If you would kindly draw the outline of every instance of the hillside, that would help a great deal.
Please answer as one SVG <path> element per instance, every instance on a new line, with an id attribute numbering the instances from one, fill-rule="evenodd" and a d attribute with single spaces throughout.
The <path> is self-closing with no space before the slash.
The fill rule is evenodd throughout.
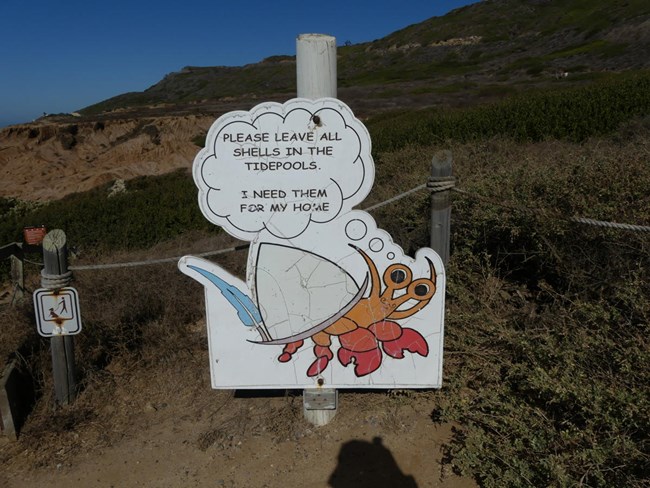
<path id="1" fill-rule="evenodd" d="M 382 39 L 356 45 L 342 46 L 338 49 L 339 96 L 357 111 L 370 112 L 393 107 L 438 105 L 442 103 L 466 103 L 560 82 L 589 81 L 607 72 L 650 68 L 650 7 L 646 1 L 578 0 L 549 1 L 539 0 L 488 0 L 455 10 L 443 17 L 434 17 L 391 34 Z M 239 98 L 246 103 L 259 97 L 288 97 L 295 92 L 295 57 L 276 56 L 244 67 L 187 67 L 166 77 L 143 92 L 120 95 L 81 110 L 86 115 L 118 110 L 131 110 L 163 104 L 170 110 L 199 110 L 207 104 Z"/>
<path id="2" fill-rule="evenodd" d="M 17 198 L 23 200 L 55 200 L 73 192 L 86 191 L 117 179 L 129 179 L 139 176 L 164 173 L 190 166 L 198 148 L 191 140 L 198 134 L 207 131 L 213 120 L 209 117 L 177 116 L 140 119 L 124 119 L 117 121 L 93 121 L 82 120 L 71 123 L 44 123 L 16 126 L 5 129 L 1 134 L 0 165 L 0 196 Z"/>
<path id="3" fill-rule="evenodd" d="M 79 292 L 84 331 L 74 337 L 79 390 L 73 405 L 61 406 L 55 401 L 50 341 L 37 334 L 32 292 L 41 286 L 42 256 L 28 250 L 24 261 L 26 298 L 15 303 L 8 259 L 0 262 L 0 360 L 14 359 L 35 391 L 34 403 L 15 443 L 0 437 L 0 487 L 164 487 L 411 486 L 449 488 L 588 487 L 646 488 L 650 479 L 650 231 L 650 79 L 647 1 L 553 0 L 487 0 L 405 28 L 380 40 L 339 48 L 339 95 L 363 120 L 371 136 L 375 169 L 374 186 L 361 205 L 408 255 L 430 245 L 432 194 L 424 188 L 431 175 L 431 160 L 443 150 L 452 152 L 455 183 L 451 196 L 450 257 L 444 268 L 445 294 L 443 387 L 435 390 L 341 390 L 338 416 L 323 429 L 304 422 L 301 391 L 211 391 L 204 288 L 178 271 L 178 256 L 207 254 L 236 277 L 246 275 L 247 247 L 205 219 L 197 203 L 197 188 L 188 170 L 210 124 L 222 112 L 249 108 L 264 100 L 285 100 L 293 95 L 294 59 L 285 55 L 240 68 L 188 67 L 139 94 L 126 94 L 85 109 L 82 116 L 56 115 L 0 131 L 0 245 L 21 240 L 24 226 L 41 224 L 67 232 L 74 288 Z M 394 287 L 383 272 L 382 295 Z"/>
<path id="4" fill-rule="evenodd" d="M 543 89 L 560 90 L 605 79 L 616 73 L 650 68 L 650 7 L 645 1 L 579 0 L 548 1 L 536 0 L 490 0 L 477 3 L 399 30 L 381 39 L 357 45 L 345 45 L 338 48 L 339 97 L 362 119 L 387 111 L 477 105 Z M 295 58 L 290 56 L 273 56 L 255 64 L 238 67 L 186 67 L 168 76 L 143 92 L 122 94 L 81 110 L 81 118 L 63 114 L 44 117 L 32 123 L 5 128 L 0 133 L 0 196 L 34 200 L 50 200 L 113 180 L 162 173 L 191 166 L 197 143 L 215 118 L 228 111 L 249 108 L 262 101 L 283 101 L 295 95 Z"/>

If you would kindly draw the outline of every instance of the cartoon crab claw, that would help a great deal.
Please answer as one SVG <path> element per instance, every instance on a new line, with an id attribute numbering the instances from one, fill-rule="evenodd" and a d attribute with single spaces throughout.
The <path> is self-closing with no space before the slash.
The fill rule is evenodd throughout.
<path id="1" fill-rule="evenodd" d="M 278 361 L 283 363 L 288 362 L 299 348 L 303 345 L 304 341 L 300 340 L 299 341 L 293 342 L 286 345 L 283 349 L 283 353 L 279 356 Z"/>
<path id="2" fill-rule="evenodd" d="M 339 360 L 343 366 L 348 366 L 352 361 L 356 365 L 354 370 L 357 377 L 361 377 L 369 374 L 375 371 L 380 367 L 382 360 L 382 355 L 380 349 L 376 348 L 368 351 L 359 352 L 350 350 L 345 348 L 339 348 L 338 353 Z"/>
<path id="3" fill-rule="evenodd" d="M 320 346 L 316 345 L 314 348 L 314 353 L 317 358 L 311 365 L 308 369 L 307 376 L 312 377 L 316 376 L 322 373 L 327 367 L 330 361 L 333 357 L 333 354 L 329 348 L 329 347 Z"/>
<path id="4" fill-rule="evenodd" d="M 402 359 L 404 356 L 404 351 L 406 350 L 412 353 L 416 353 L 424 357 L 428 356 L 429 351 L 427 343 L 420 333 L 411 328 L 403 328 L 401 336 L 395 340 L 383 342 L 382 345 L 385 352 L 390 356 L 397 359 Z"/>

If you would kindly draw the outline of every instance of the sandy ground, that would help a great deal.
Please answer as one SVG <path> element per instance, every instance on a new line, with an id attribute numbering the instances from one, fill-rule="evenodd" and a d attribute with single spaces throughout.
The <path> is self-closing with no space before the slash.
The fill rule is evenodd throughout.
<path id="1" fill-rule="evenodd" d="M 437 424 L 430 418 L 438 393 L 434 391 L 340 391 L 337 415 L 327 426 L 316 428 L 303 419 L 301 392 L 210 390 L 207 355 L 205 351 L 167 365 L 142 369 L 113 366 L 108 368 L 107 377 L 83 391 L 72 406 L 58 409 L 54 427 L 47 423 L 47 411 L 35 412 L 28 421 L 18 442 L 0 441 L 0 486 L 7 488 L 40 487 L 303 487 L 418 487 L 467 488 L 477 486 L 472 480 L 457 476 L 444 460 L 444 445 L 452 436 L 453 426 Z M 55 410 L 51 399 L 44 399 L 49 411 Z M 103 392 L 106 396 L 102 405 L 96 405 Z"/>
<path id="2" fill-rule="evenodd" d="M 26 200 L 54 200 L 75 192 L 86 191 L 117 179 L 130 179 L 138 176 L 162 174 L 181 168 L 189 168 L 199 148 L 192 140 L 205 133 L 214 119 L 209 117 L 182 116 L 140 120 L 132 119 L 109 121 L 99 123 L 87 122 L 60 124 L 43 122 L 13 126 L 0 130 L 0 197 L 11 197 Z"/>

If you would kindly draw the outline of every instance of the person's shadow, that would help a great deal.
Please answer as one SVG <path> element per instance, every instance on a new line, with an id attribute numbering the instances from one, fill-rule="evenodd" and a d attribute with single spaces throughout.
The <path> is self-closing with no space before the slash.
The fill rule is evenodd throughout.
<path id="1" fill-rule="evenodd" d="M 404 475 L 397 465 L 391 453 L 382 443 L 382 438 L 376 437 L 371 442 L 356 440 L 345 443 L 341 448 L 338 458 L 338 464 L 328 481 L 329 486 L 336 488 L 378 488 L 382 487 L 401 488 L 418 488 L 413 476 Z"/>

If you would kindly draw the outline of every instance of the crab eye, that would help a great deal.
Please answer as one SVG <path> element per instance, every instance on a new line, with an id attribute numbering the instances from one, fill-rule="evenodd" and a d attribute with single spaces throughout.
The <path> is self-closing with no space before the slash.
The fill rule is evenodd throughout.
<path id="1" fill-rule="evenodd" d="M 418 284 L 414 289 L 414 294 L 419 297 L 421 297 L 426 296 L 429 291 L 429 287 L 427 285 L 423 284 Z"/>
<path id="2" fill-rule="evenodd" d="M 399 284 L 405 281 L 406 279 L 406 273 L 401 269 L 397 269 L 393 271 L 392 272 L 390 276 L 393 282 L 397 284 Z"/>
<path id="3" fill-rule="evenodd" d="M 407 291 L 411 298 L 421 301 L 428 300 L 432 297 L 435 293 L 436 288 L 434 283 L 429 279 L 425 278 L 421 278 L 412 282 L 408 287 Z"/>
<path id="4" fill-rule="evenodd" d="M 409 285 L 412 279 L 412 273 L 408 267 L 400 263 L 396 263 L 389 266 L 385 271 L 383 277 L 385 284 L 390 288 L 397 290 L 405 288 Z"/>

